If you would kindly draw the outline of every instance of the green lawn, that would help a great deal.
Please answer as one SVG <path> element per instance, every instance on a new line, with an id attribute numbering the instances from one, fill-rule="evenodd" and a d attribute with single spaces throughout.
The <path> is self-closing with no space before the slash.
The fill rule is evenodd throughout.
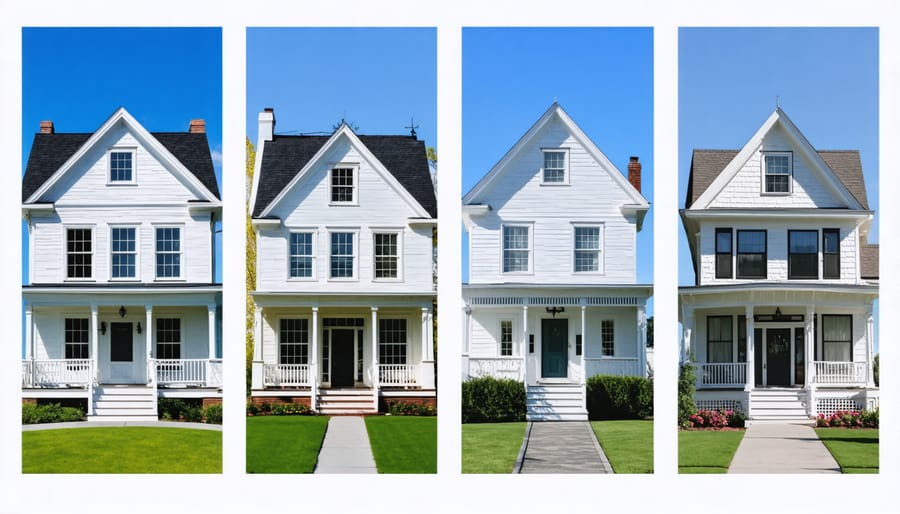
<path id="1" fill-rule="evenodd" d="M 246 451 L 247 473 L 312 473 L 320 450 L 329 418 L 325 416 L 256 416 L 247 418 Z"/>
<path id="2" fill-rule="evenodd" d="M 511 473 L 521 447 L 525 433 L 527 422 L 509 422 L 507 423 L 494 423 L 462 424 L 462 473 Z"/>
<path id="3" fill-rule="evenodd" d="M 614 420 L 612 421 L 592 421 L 591 425 L 595 434 L 615 473 L 653 473 L 653 421 L 647 420 Z"/>
<path id="4" fill-rule="evenodd" d="M 437 473 L 437 420 L 435 416 L 367 416 L 365 422 L 378 473 Z"/>
<path id="5" fill-rule="evenodd" d="M 816 428 L 815 431 L 840 466 L 843 473 L 879 473 L 879 429 Z"/>
<path id="6" fill-rule="evenodd" d="M 743 430 L 727 431 L 699 430 L 695 431 L 682 431 L 678 433 L 679 439 L 678 449 L 679 461 L 679 473 L 726 473 L 733 457 L 745 433 Z"/>
<path id="7" fill-rule="evenodd" d="M 93 427 L 89 428 L 57 429 L 22 432 L 22 473 L 222 473 L 222 433 L 217 431 L 177 428 L 132 427 Z"/>

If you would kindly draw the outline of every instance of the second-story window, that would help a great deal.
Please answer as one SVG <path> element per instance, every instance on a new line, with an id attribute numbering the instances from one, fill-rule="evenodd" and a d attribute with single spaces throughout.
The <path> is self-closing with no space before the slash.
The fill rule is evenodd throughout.
<path id="1" fill-rule="evenodd" d="M 787 194 L 791 192 L 792 160 L 790 152 L 767 152 L 763 154 L 764 168 L 764 193 L 769 194 Z"/>
<path id="2" fill-rule="evenodd" d="M 395 279 L 399 277 L 399 256 L 398 233 L 374 233 L 374 278 L 379 279 Z"/>
<path id="3" fill-rule="evenodd" d="M 69 228 L 66 230 L 67 238 L 66 244 L 67 262 L 67 272 L 66 277 L 70 279 L 88 279 L 92 277 L 92 244 L 93 240 L 92 235 L 93 232 L 91 228 Z"/>
<path id="4" fill-rule="evenodd" d="M 313 274 L 313 234 L 310 232 L 290 232 L 289 251 L 289 274 L 290 278 L 312 278 Z"/>
<path id="5" fill-rule="evenodd" d="M 137 256 L 136 233 L 136 228 L 132 227 L 113 227 L 110 234 L 111 240 L 111 277 L 115 279 L 118 278 L 136 278 L 136 260 Z"/>
<path id="6" fill-rule="evenodd" d="M 331 232 L 330 278 L 353 278 L 355 265 L 354 240 L 355 233 L 351 232 Z"/>
<path id="7" fill-rule="evenodd" d="M 356 204 L 356 177 L 355 168 L 347 166 L 348 167 L 337 167 L 331 170 L 331 203 L 348 204 Z"/>
<path id="8" fill-rule="evenodd" d="M 568 182 L 567 171 L 567 150 L 543 150 L 543 157 L 542 183 L 547 184 L 564 184 Z"/>
<path id="9" fill-rule="evenodd" d="M 818 232 L 814 230 L 788 230 L 788 279 L 818 279 Z"/>
<path id="10" fill-rule="evenodd" d="M 839 229 L 823 229 L 823 279 L 840 279 L 840 233 Z"/>
<path id="11" fill-rule="evenodd" d="M 737 230 L 737 278 L 767 278 L 767 232 L 764 230 Z"/>
<path id="12" fill-rule="evenodd" d="M 530 247 L 529 226 L 503 226 L 502 241 L 503 254 L 502 259 L 503 272 L 528 272 L 530 269 Z"/>
<path id="13" fill-rule="evenodd" d="M 597 226 L 575 226 L 574 231 L 574 272 L 600 272 L 601 248 L 601 227 Z"/>
<path id="14" fill-rule="evenodd" d="M 732 240 L 733 234 L 731 228 L 715 228 L 715 252 L 716 256 L 715 267 L 715 278 L 720 279 L 729 279 L 733 278 L 733 263 L 732 256 L 733 248 Z"/>
<path id="15" fill-rule="evenodd" d="M 157 227 L 156 232 L 156 278 L 166 279 L 181 278 L 181 260 L 180 227 Z"/>
<path id="16" fill-rule="evenodd" d="M 134 153 L 131 151 L 109 151 L 109 183 L 130 183 L 134 182 Z"/>

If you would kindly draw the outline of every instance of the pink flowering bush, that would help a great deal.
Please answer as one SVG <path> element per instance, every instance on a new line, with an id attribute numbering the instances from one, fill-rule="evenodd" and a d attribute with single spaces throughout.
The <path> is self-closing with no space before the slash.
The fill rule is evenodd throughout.
<path id="1" fill-rule="evenodd" d="M 816 427 L 836 427 L 859 428 L 878 428 L 879 424 L 879 413 L 877 407 L 875 410 L 869 411 L 864 410 L 860 411 L 837 411 L 830 415 L 822 413 L 817 416 L 816 423 Z"/>
<path id="2" fill-rule="evenodd" d="M 688 428 L 701 429 L 720 429 L 728 427 L 743 427 L 745 418 L 744 414 L 739 411 L 721 409 L 719 410 L 699 410 L 688 417 Z"/>

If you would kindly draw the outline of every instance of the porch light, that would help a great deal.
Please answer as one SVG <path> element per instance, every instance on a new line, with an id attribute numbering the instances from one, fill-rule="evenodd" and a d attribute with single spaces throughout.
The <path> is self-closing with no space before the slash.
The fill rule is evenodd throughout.
<path id="1" fill-rule="evenodd" d="M 105 335 L 106 333 L 107 326 L 105 321 L 101 321 L 100 326 L 100 331 L 101 335 Z"/>
<path id="2" fill-rule="evenodd" d="M 136 328 L 138 334 L 141 334 L 142 332 L 142 328 L 140 322 L 138 322 Z"/>
<path id="3" fill-rule="evenodd" d="M 546 307 L 546 312 L 550 314 L 555 318 L 556 315 L 565 311 L 565 307 Z"/>
<path id="4" fill-rule="evenodd" d="M 779 307 L 776 307 L 776 310 L 774 316 L 774 320 L 778 321 L 782 319 L 782 317 L 783 317 Z"/>
<path id="5" fill-rule="evenodd" d="M 124 317 L 127 312 L 127 311 L 124 306 L 120 306 L 120 308 L 118 311 L 120 317 L 124 318 Z"/>

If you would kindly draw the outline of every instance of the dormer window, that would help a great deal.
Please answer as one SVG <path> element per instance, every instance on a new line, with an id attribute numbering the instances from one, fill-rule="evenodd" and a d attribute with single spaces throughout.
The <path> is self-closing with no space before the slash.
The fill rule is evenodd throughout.
<path id="1" fill-rule="evenodd" d="M 135 182 L 134 177 L 134 150 L 125 150 L 117 149 L 109 152 L 109 184 L 131 184 Z"/>
<path id="2" fill-rule="evenodd" d="M 330 190 L 330 200 L 332 204 L 357 204 L 357 193 L 356 189 L 357 179 L 357 167 L 346 165 L 339 165 L 331 170 Z"/>
<path id="3" fill-rule="evenodd" d="M 568 184 L 568 175 L 567 171 L 568 163 L 568 149 L 554 149 L 552 150 L 543 150 L 542 184 Z"/>
<path id="4" fill-rule="evenodd" d="M 763 154 L 764 176 L 764 194 L 790 194 L 791 190 L 792 164 L 792 156 L 791 152 L 766 152 Z"/>

